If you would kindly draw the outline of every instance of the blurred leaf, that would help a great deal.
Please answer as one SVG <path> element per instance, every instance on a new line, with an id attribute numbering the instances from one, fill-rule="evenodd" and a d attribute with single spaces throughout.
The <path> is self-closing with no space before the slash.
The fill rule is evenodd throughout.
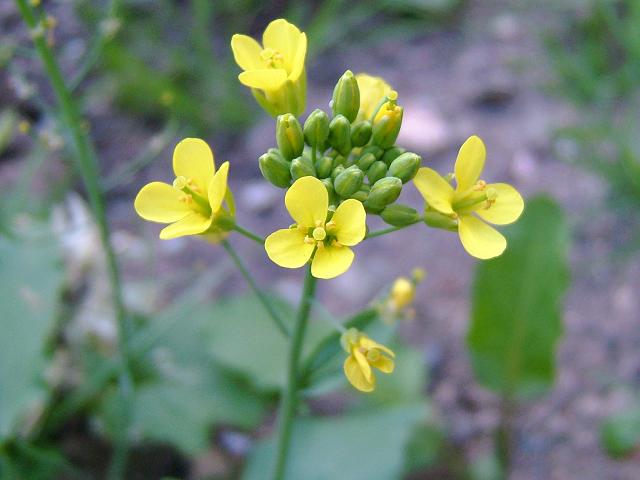
<path id="1" fill-rule="evenodd" d="M 551 386 L 555 375 L 555 346 L 562 332 L 561 313 L 563 296 L 569 282 L 567 260 L 569 233 L 561 210 L 552 199 L 541 197 L 528 201 L 523 217 L 514 225 L 507 229 L 508 247 L 503 256 L 478 264 L 474 281 L 472 319 L 467 339 L 474 371 L 478 381 L 486 387 L 508 396 L 512 394 L 527 396 L 537 393 Z"/>
<path id="2" fill-rule="evenodd" d="M 413 403 L 402 406 L 362 412 L 354 414 L 328 418 L 307 418 L 297 420 L 294 425 L 289 456 L 286 478 L 292 480 L 315 480 L 338 479 L 361 480 L 387 480 L 400 477 L 404 469 L 405 451 L 415 426 L 425 420 L 427 414 L 423 403 Z M 267 441 L 259 444 L 253 452 L 242 478 L 246 480 L 254 480 L 263 479 L 271 470 L 275 455 L 273 442 Z"/>
<path id="3" fill-rule="evenodd" d="M 604 420 L 601 426 L 600 435 L 601 444 L 606 453 L 615 458 L 624 457 L 634 453 L 640 445 L 640 410 L 638 407 L 628 410 L 613 414 Z"/>
<path id="4" fill-rule="evenodd" d="M 13 139 L 16 128 L 18 121 L 16 113 L 11 109 L 3 109 L 0 113 L 0 155 L 4 152 Z"/>
<path id="5" fill-rule="evenodd" d="M 504 480 L 506 477 L 504 470 L 495 452 L 489 452 L 474 459 L 469 465 L 467 471 L 469 480 Z"/>
<path id="6" fill-rule="evenodd" d="M 406 450 L 405 471 L 408 473 L 421 469 L 432 467 L 438 463 L 444 444 L 445 437 L 441 429 L 430 423 L 429 425 L 421 425 L 414 429 Z"/>
<path id="7" fill-rule="evenodd" d="M 21 239 L 15 242 L 0 236 L 0 324 L 3 330 L 0 339 L 0 439 L 10 434 L 11 430 L 18 425 L 23 413 L 38 400 L 42 399 L 45 393 L 42 377 L 46 359 L 44 349 L 46 340 L 54 325 L 59 290 L 62 276 L 56 242 L 49 241 L 49 230 L 38 226 L 36 230 L 43 234 L 40 241 Z"/>

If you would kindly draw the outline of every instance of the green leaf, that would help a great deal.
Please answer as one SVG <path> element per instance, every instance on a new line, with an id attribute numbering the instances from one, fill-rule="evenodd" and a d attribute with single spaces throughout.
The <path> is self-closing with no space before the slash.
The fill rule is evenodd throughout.
<path id="1" fill-rule="evenodd" d="M 344 479 L 355 480 L 387 480 L 400 477 L 404 469 L 406 447 L 417 424 L 425 420 L 427 412 L 423 403 L 415 403 L 391 408 L 372 410 L 354 414 L 330 418 L 307 418 L 297 420 L 294 425 L 287 469 L 285 479 L 306 480 Z M 243 480 L 256 480 L 266 478 L 272 470 L 275 454 L 272 440 L 260 443 L 252 454 L 243 476 Z"/>
<path id="2" fill-rule="evenodd" d="M 634 453 L 640 445 L 640 408 L 634 408 L 629 410 L 623 411 L 612 415 L 605 419 L 601 427 L 600 436 L 602 447 L 609 455 L 615 458 L 624 457 Z"/>
<path id="3" fill-rule="evenodd" d="M 46 240 L 37 241 L 26 239 L 13 242 L 0 236 L 0 323 L 2 327 L 0 338 L 0 439 L 7 436 L 19 422 L 26 409 L 45 396 L 45 389 L 41 378 L 46 359 L 44 348 L 47 337 L 54 325 L 59 288 L 61 284 L 62 274 L 56 245 L 47 236 Z"/>
<path id="4" fill-rule="evenodd" d="M 508 247 L 503 255 L 495 259 L 477 264 L 473 290 L 472 322 L 466 339 L 477 380 L 486 387 L 506 395 L 512 394 L 526 396 L 539 393 L 552 385 L 555 374 L 555 346 L 562 332 L 561 313 L 563 296 L 569 283 L 567 260 L 569 235 L 562 211 L 552 199 L 541 197 L 528 202 L 524 215 L 516 224 L 507 229 Z"/>

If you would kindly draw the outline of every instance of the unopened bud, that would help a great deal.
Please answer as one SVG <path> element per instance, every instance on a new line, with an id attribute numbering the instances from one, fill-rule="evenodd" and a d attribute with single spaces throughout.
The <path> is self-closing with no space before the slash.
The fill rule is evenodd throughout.
<path id="1" fill-rule="evenodd" d="M 371 165 L 367 171 L 367 176 L 370 184 L 375 184 L 379 180 L 387 175 L 387 167 L 385 163 L 381 161 L 376 161 Z"/>
<path id="2" fill-rule="evenodd" d="M 404 148 L 397 146 L 393 146 L 385 151 L 381 159 L 388 166 L 390 166 L 393 160 L 394 160 L 399 156 L 406 151 Z"/>
<path id="3" fill-rule="evenodd" d="M 400 204 L 391 204 L 384 208 L 380 215 L 384 221 L 390 225 L 400 227 L 414 224 L 420 220 L 420 216 L 416 210 L 408 206 Z"/>
<path id="4" fill-rule="evenodd" d="M 338 165 L 332 170 L 331 177 L 331 178 L 335 180 L 345 169 L 344 165 L 340 164 L 342 165 Z"/>
<path id="5" fill-rule="evenodd" d="M 338 154 L 334 157 L 333 158 L 332 164 L 333 168 L 337 167 L 339 165 L 345 165 L 347 161 L 347 159 L 343 156 Z"/>
<path id="6" fill-rule="evenodd" d="M 376 159 L 374 155 L 370 153 L 366 153 L 366 154 L 360 156 L 356 163 L 361 170 L 366 171 L 368 170 L 371 165 L 375 162 L 376 162 Z"/>
<path id="7" fill-rule="evenodd" d="M 343 198 L 347 198 L 360 189 L 364 179 L 364 173 L 355 165 L 346 169 L 335 178 L 334 184 L 335 192 Z"/>
<path id="8" fill-rule="evenodd" d="M 395 201 L 399 196 L 402 190 L 402 183 L 397 177 L 387 177 L 377 181 L 372 187 L 368 198 L 364 206 L 374 211 L 379 211 Z"/>
<path id="9" fill-rule="evenodd" d="M 371 138 L 372 132 L 372 127 L 371 123 L 367 120 L 363 120 L 352 125 L 351 130 L 351 142 L 353 147 L 361 147 L 367 144 Z"/>
<path id="10" fill-rule="evenodd" d="M 302 154 L 304 146 L 304 140 L 302 128 L 296 117 L 288 113 L 277 116 L 276 125 L 276 140 L 280 151 L 285 159 L 290 161 Z"/>
<path id="11" fill-rule="evenodd" d="M 338 115 L 342 115 L 351 123 L 356 119 L 360 105 L 360 94 L 357 80 L 351 71 L 347 70 L 338 81 L 334 89 L 333 96 L 331 104 L 334 117 Z"/>
<path id="12" fill-rule="evenodd" d="M 333 158 L 326 156 L 324 156 L 316 160 L 315 167 L 318 178 L 322 179 L 330 177 L 332 171 L 333 165 Z"/>
<path id="13" fill-rule="evenodd" d="M 356 199 L 357 200 L 363 203 L 366 201 L 369 195 L 370 191 L 371 188 L 367 185 L 362 185 L 359 190 L 352 194 L 350 198 Z"/>
<path id="14" fill-rule="evenodd" d="M 304 138 L 308 145 L 322 148 L 327 140 L 329 133 L 329 117 L 325 112 L 319 109 L 315 109 L 309 116 L 305 122 L 303 130 Z"/>
<path id="15" fill-rule="evenodd" d="M 362 156 L 368 153 L 369 153 L 373 154 L 376 159 L 376 160 L 380 160 L 383 155 L 384 151 L 384 150 L 379 147 L 375 145 L 370 145 L 368 146 L 363 148 L 360 154 Z"/>
<path id="16" fill-rule="evenodd" d="M 415 153 L 409 152 L 405 152 L 393 160 L 388 170 L 388 176 L 398 177 L 403 183 L 406 183 L 412 179 L 416 174 L 421 164 L 421 157 Z"/>
<path id="17" fill-rule="evenodd" d="M 296 158 L 291 161 L 290 170 L 291 176 L 293 180 L 296 180 L 303 177 L 308 176 L 316 176 L 316 172 L 312 161 L 309 157 L 301 156 Z"/>
<path id="18" fill-rule="evenodd" d="M 389 148 L 393 146 L 399 134 L 403 116 L 403 108 L 390 101 L 381 107 L 376 116 L 373 125 L 372 143 L 383 149 Z"/>
<path id="19" fill-rule="evenodd" d="M 424 213 L 424 222 L 429 226 L 436 228 L 452 231 L 458 231 L 458 225 L 457 220 L 430 208 L 427 208 Z"/>
<path id="20" fill-rule="evenodd" d="M 330 145 L 340 153 L 345 156 L 349 153 L 351 149 L 350 128 L 350 124 L 348 119 L 342 115 L 337 115 L 332 120 L 329 127 L 330 131 L 328 140 Z"/>
<path id="21" fill-rule="evenodd" d="M 330 178 L 326 178 L 326 179 L 321 180 L 326 189 L 328 193 L 329 202 L 328 203 L 330 207 L 333 206 L 337 206 L 339 201 L 334 189 L 333 182 Z"/>
<path id="22" fill-rule="evenodd" d="M 291 181 L 290 164 L 282 156 L 278 150 L 274 149 L 269 149 L 271 150 L 258 158 L 260 171 L 266 180 L 267 180 L 275 186 L 281 188 L 285 188 L 289 187 Z"/>

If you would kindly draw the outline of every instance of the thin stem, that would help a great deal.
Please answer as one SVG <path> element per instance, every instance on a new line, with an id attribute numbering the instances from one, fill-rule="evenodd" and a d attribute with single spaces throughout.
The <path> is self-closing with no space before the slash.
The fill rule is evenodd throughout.
<path id="1" fill-rule="evenodd" d="M 368 233 L 364 238 L 367 239 L 373 238 L 385 235 L 403 229 L 420 222 L 422 218 L 414 222 L 407 225 L 391 227 L 373 232 Z"/>
<path id="2" fill-rule="evenodd" d="M 31 31 L 33 41 L 59 105 L 62 120 L 71 135 L 78 170 L 82 177 L 99 231 L 101 242 L 105 255 L 118 331 L 118 343 L 120 358 L 119 386 L 124 399 L 124 404 L 130 406 L 133 386 L 130 370 L 128 340 L 131 335 L 122 297 L 119 271 L 114 251 L 110 242 L 105 206 L 100 187 L 98 161 L 93 145 L 86 134 L 79 111 L 64 80 L 63 75 L 52 51 L 49 47 L 38 21 L 28 0 L 15 0 L 24 21 Z M 123 451 L 113 456 L 118 461 L 111 473 L 111 478 L 122 478 L 126 465 L 126 456 L 127 446 L 125 441 L 116 442 L 116 448 Z M 128 410 L 124 415 L 124 423 L 128 424 L 129 414 Z"/>
<path id="3" fill-rule="evenodd" d="M 303 344 L 305 332 L 315 292 L 316 280 L 311 273 L 311 266 L 308 265 L 302 295 L 291 340 L 288 360 L 287 381 L 286 387 L 281 401 L 280 410 L 276 464 L 273 476 L 273 480 L 282 480 L 285 472 L 291 437 L 292 424 L 295 414 L 297 402 L 299 382 L 299 365 Z"/>
<path id="4" fill-rule="evenodd" d="M 261 245 L 264 245 L 264 238 L 263 238 L 258 235 L 243 228 L 236 224 L 233 229 L 237 232 Z"/>
<path id="5" fill-rule="evenodd" d="M 229 243 L 229 242 L 225 240 L 221 243 L 252 290 L 280 331 L 288 338 L 290 334 L 289 330 L 267 296 L 259 287 L 238 254 Z"/>

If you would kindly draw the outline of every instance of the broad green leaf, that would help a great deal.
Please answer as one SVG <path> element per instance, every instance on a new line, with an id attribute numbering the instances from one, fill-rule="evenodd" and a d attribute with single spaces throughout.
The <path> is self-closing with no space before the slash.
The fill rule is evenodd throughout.
<path id="1" fill-rule="evenodd" d="M 513 394 L 527 396 L 538 393 L 550 387 L 555 377 L 555 348 L 562 331 L 561 313 L 563 297 L 569 282 L 567 262 L 569 235 L 562 211 L 552 199 L 541 197 L 528 201 L 523 217 L 514 225 L 505 230 L 509 245 L 503 256 L 477 264 L 473 290 L 472 322 L 467 337 L 473 368 L 478 381 L 486 387 L 507 395 Z"/>
<path id="2" fill-rule="evenodd" d="M 428 413 L 423 403 L 413 403 L 402 406 L 364 411 L 360 413 L 328 418 L 307 418 L 297 420 L 294 426 L 285 480 L 317 480 L 338 479 L 361 480 L 387 480 L 401 477 L 404 470 L 406 449 L 415 427 L 424 421 Z M 243 480 L 255 480 L 267 478 L 273 467 L 275 454 L 273 441 L 267 441 L 258 445 L 252 454 L 243 476 Z"/>
<path id="3" fill-rule="evenodd" d="M 614 414 L 605 419 L 601 427 L 600 436 L 602 447 L 610 456 L 618 458 L 632 454 L 637 451 L 640 446 L 640 409 L 635 408 Z"/>
<path id="4" fill-rule="evenodd" d="M 11 430 L 19 423 L 22 413 L 45 395 L 45 389 L 41 378 L 46 359 L 44 349 L 45 343 L 55 321 L 58 292 L 62 278 L 61 266 L 55 242 L 42 238 L 38 241 L 22 239 L 16 242 L 0 236 L 0 324 L 2 331 L 0 338 L 0 439 L 10 434 Z"/>

